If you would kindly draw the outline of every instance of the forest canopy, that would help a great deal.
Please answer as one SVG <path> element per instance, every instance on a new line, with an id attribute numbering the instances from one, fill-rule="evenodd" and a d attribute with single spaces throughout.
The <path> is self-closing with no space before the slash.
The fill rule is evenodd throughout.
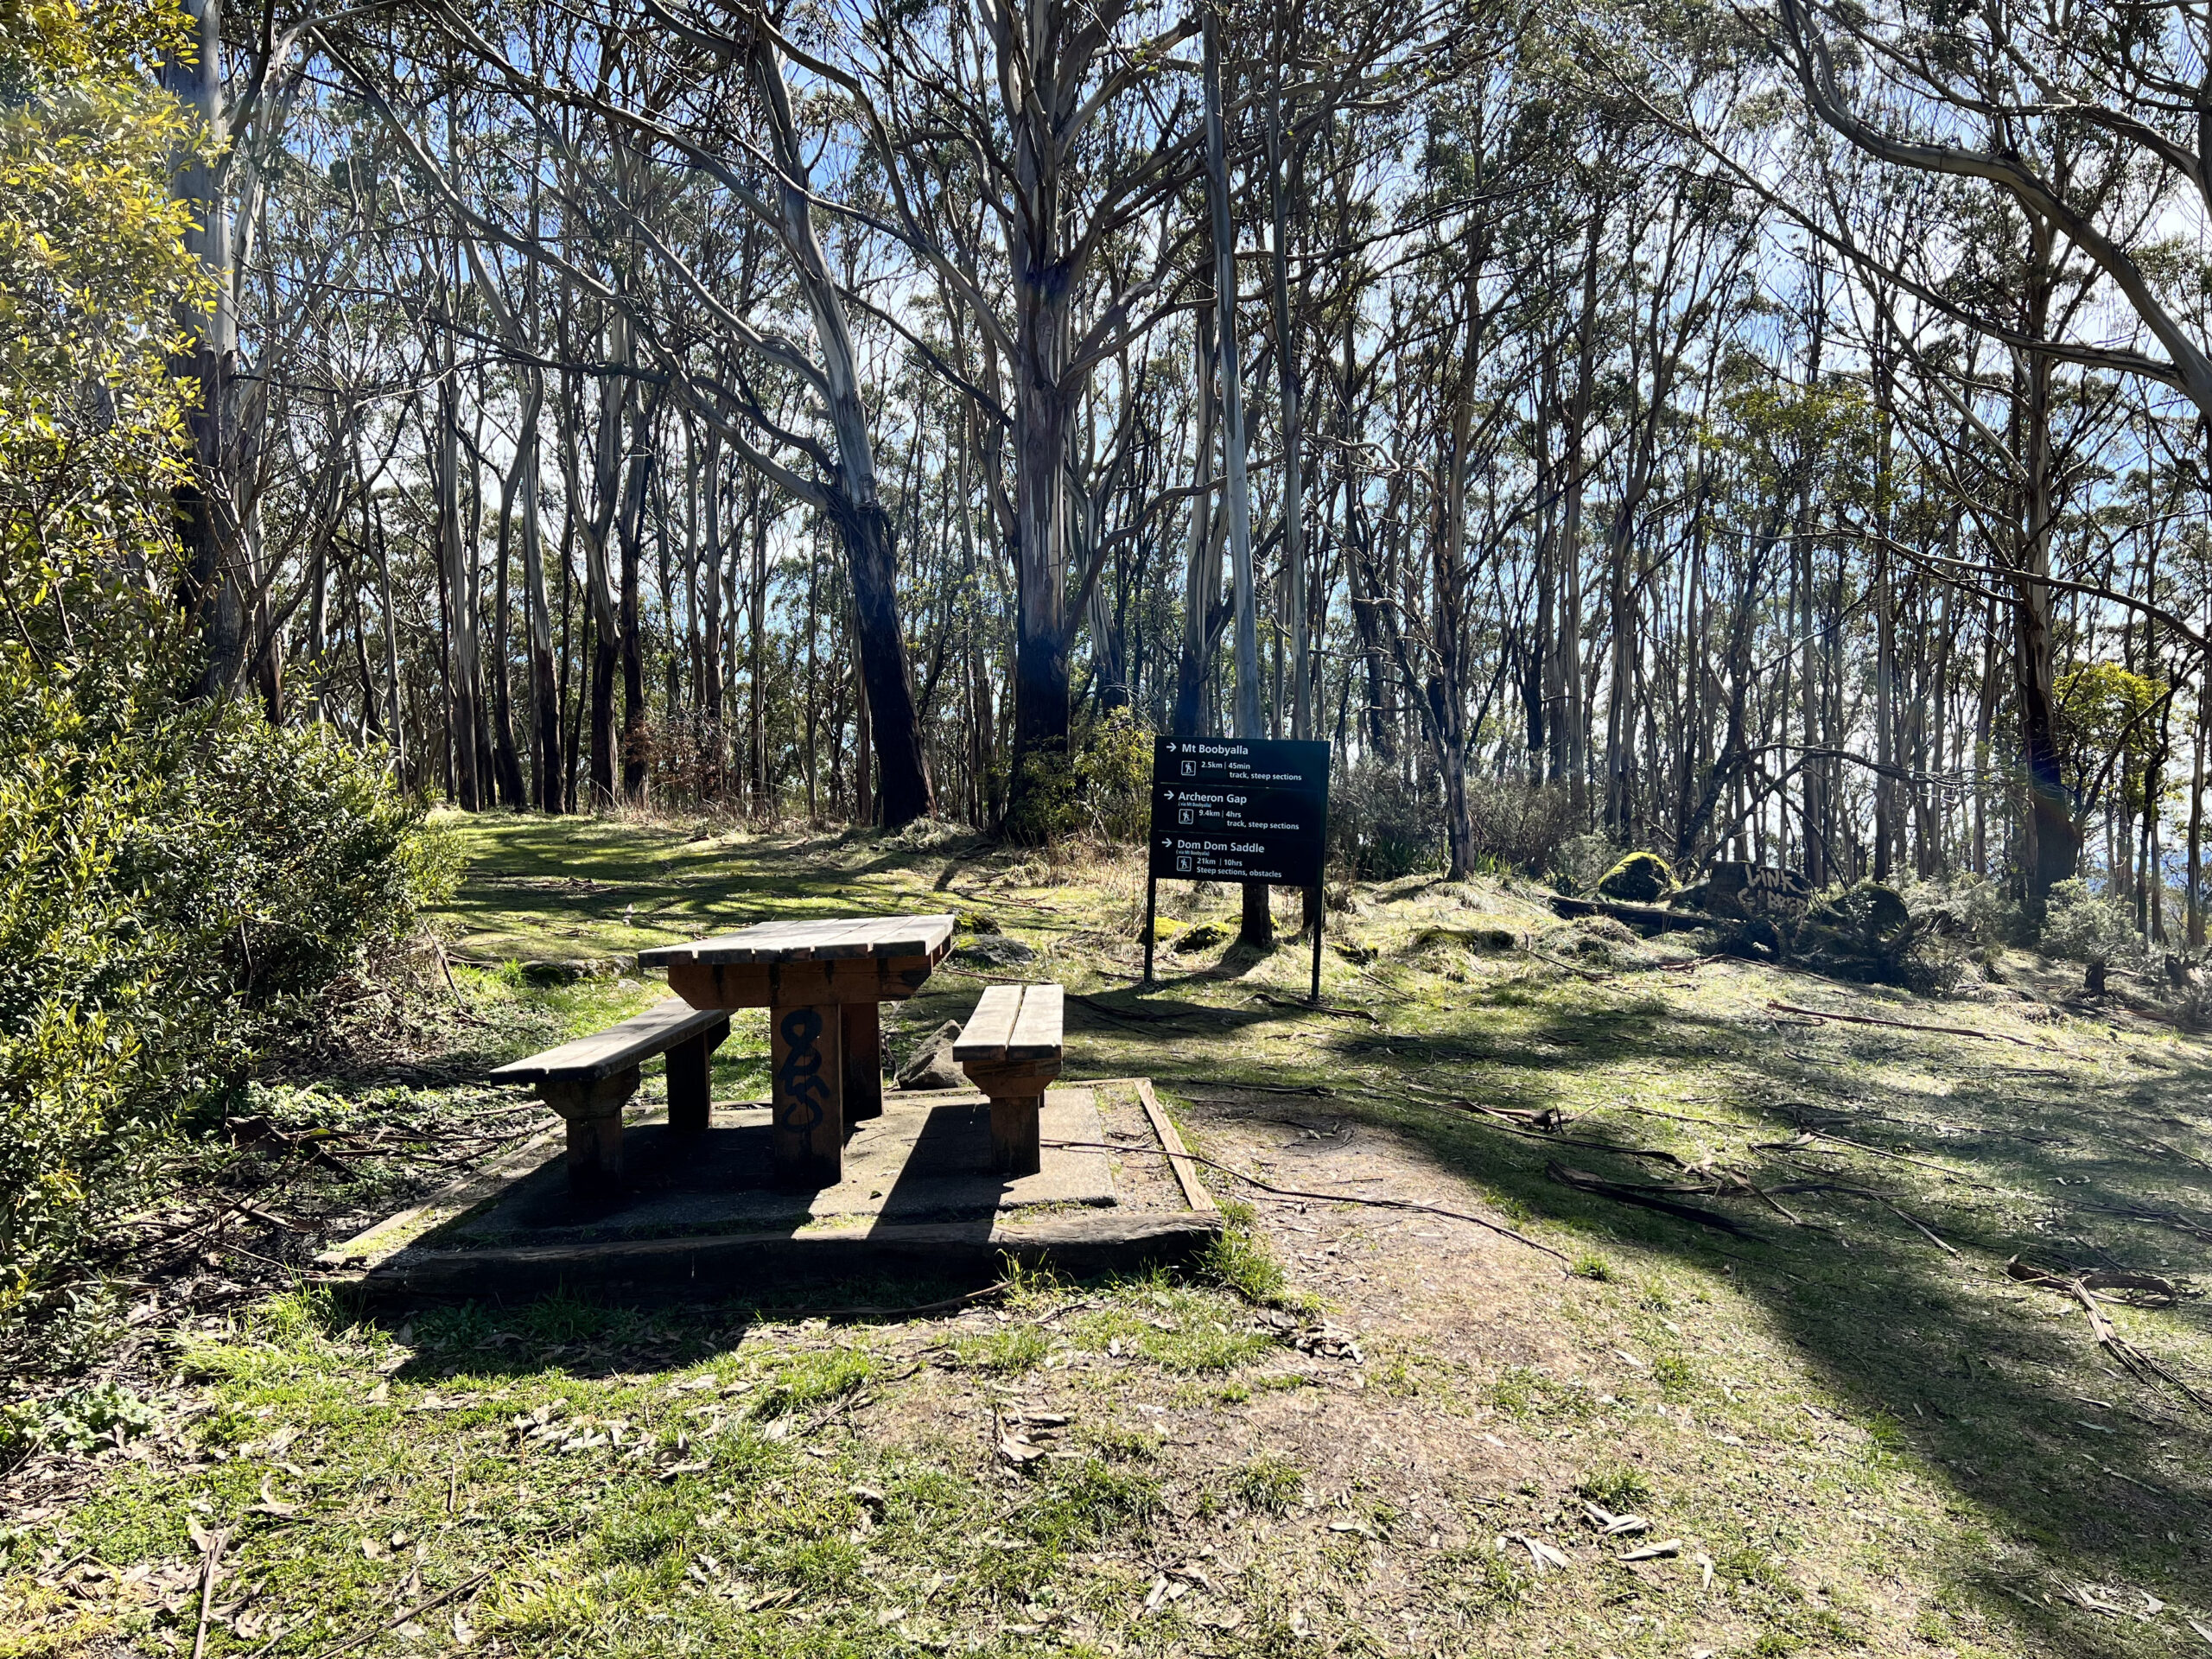
<path id="1" fill-rule="evenodd" d="M 1336 746 L 1350 812 L 1420 862 L 1555 864 L 1557 843 L 1591 832 L 1694 866 L 1717 855 L 1798 868 L 1813 883 L 1977 874 L 2028 905 L 2077 875 L 2195 939 L 2204 572 L 2202 169 L 2177 79 L 2201 47 L 2187 15 L 2151 6 L 1951 21 L 1908 7 L 1138 7 L 603 5 L 407 6 L 234 15 L 193 0 L 201 51 L 166 48 L 161 78 L 201 136 L 172 174 L 215 305 L 187 351 L 200 413 L 175 514 L 210 690 L 253 694 L 273 721 L 327 724 L 421 798 L 564 812 L 655 802 L 898 826 L 935 815 L 1037 840 L 1127 815 L 1085 790 L 1086 750 L 1113 728 L 1317 736 Z M 2116 676 L 2162 690 L 2120 733 L 2101 704 Z"/>

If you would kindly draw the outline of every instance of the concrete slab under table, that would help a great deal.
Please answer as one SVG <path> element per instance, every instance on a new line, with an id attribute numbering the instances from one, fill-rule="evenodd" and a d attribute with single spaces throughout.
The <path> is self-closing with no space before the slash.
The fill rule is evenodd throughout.
<path id="1" fill-rule="evenodd" d="M 1222 1222 L 1145 1080 L 1123 1078 L 1052 1087 L 1042 1104 L 1042 1168 L 1023 1177 L 990 1174 L 988 1101 L 974 1090 L 890 1092 L 882 1116 L 852 1128 L 839 1181 L 804 1194 L 778 1189 L 764 1151 L 773 1131 L 769 1103 L 716 1105 L 707 1130 L 677 1135 L 652 1116 L 628 1125 L 622 1189 L 600 1196 L 572 1192 L 550 1139 L 326 1253 L 324 1265 L 348 1271 L 371 1296 L 507 1296 L 566 1287 L 650 1298 L 759 1294 L 765 1301 L 784 1298 L 791 1280 L 901 1273 L 984 1282 L 1012 1255 L 1081 1274 L 1184 1256 L 1217 1234 Z"/>

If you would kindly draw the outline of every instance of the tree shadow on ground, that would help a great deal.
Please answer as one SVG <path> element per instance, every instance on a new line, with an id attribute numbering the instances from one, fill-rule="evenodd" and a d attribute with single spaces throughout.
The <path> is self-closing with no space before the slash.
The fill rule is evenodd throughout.
<path id="1" fill-rule="evenodd" d="M 2110 1584 L 2207 1582 L 2205 1419 L 2173 1395 L 2120 1379 L 2063 1300 L 2010 1282 L 1997 1264 L 2015 1255 L 2045 1267 L 2202 1269 L 2206 1254 L 2190 1228 L 2212 1211 L 2212 1170 L 2170 1141 L 2202 1125 L 2181 1103 L 2204 1099 L 2212 1069 L 2191 1064 L 2116 1085 L 2072 1073 L 2057 1088 L 2028 1055 L 1973 1054 L 1946 1093 L 1920 1082 L 1931 1052 L 1905 1033 L 1758 1029 L 1643 1001 L 1574 1007 L 1511 993 L 1466 997 L 1449 1029 L 1351 1035 L 1329 1046 L 1338 1059 L 1397 1072 L 1397 1084 L 1337 1090 L 1331 1113 L 1398 1132 L 1449 1170 L 1497 1195 L 1510 1211 L 1722 1273 L 1770 1311 L 1782 1332 L 1827 1383 L 1993 1516 L 1999 1533 L 2050 1551 L 2082 1578 Z M 1805 1227 L 1752 1207 L 1732 1208 L 1758 1236 L 1748 1242 L 1561 1185 L 1545 1171 L 1560 1158 L 1624 1182 L 1653 1179 L 1648 1160 L 1552 1142 L 1413 1090 L 1427 1077 L 1492 1105 L 1581 1112 L 1567 1135 L 1694 1154 L 1708 1148 L 1802 1216 Z M 1987 1605 L 2061 1653 L 2103 1656 L 2162 1651 L 2135 1622 L 2045 1604 L 2052 1586 L 2020 1561 L 1959 1562 Z M 1592 1101 L 1575 1089 L 1576 1074 L 1631 1055 L 1641 1064 L 1701 1065 L 1747 1122 L 1691 1126 Z M 1896 1212 L 1901 1209 L 1969 1255 L 1955 1259 Z M 2206 1310 L 2185 1303 L 2167 1319 L 2202 1332 Z"/>

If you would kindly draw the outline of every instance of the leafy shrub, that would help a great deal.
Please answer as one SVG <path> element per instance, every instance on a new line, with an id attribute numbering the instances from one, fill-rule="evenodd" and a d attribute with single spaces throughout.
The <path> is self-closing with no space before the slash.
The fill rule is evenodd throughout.
<path id="1" fill-rule="evenodd" d="M 1044 846 L 1074 835 L 1082 826 L 1076 770 L 1065 747 L 1036 749 L 1020 756 L 1016 763 L 1012 795 L 1002 826 L 1006 837 L 1021 846 Z"/>
<path id="2" fill-rule="evenodd" d="M 1124 707 L 1083 724 L 1076 734 L 1080 808 L 1090 833 L 1103 841 L 1141 844 L 1149 834 L 1150 788 L 1154 735 Z"/>
<path id="3" fill-rule="evenodd" d="M 1561 893 L 1572 895 L 1590 892 L 1620 857 L 1620 850 L 1607 836 L 1595 832 L 1567 836 L 1560 842 L 1548 865 L 1550 876 Z"/>
<path id="4" fill-rule="evenodd" d="M 157 1173 L 155 1151 L 196 1108 L 243 1078 L 257 1057 L 297 1026 L 305 998 L 412 929 L 417 906 L 450 890 L 453 861 L 375 766 L 325 731 L 278 732 L 245 704 L 163 715 L 108 681 L 44 675 L 26 652 L 0 653 L 0 1333 L 54 1308 L 81 1279 L 92 1248 L 146 1192 Z"/>
<path id="5" fill-rule="evenodd" d="M 137 1395 L 111 1381 L 70 1390 L 46 1402 L 23 1401 L 0 1406 L 0 1457 L 12 1458 L 35 1450 L 90 1451 L 105 1440 L 118 1444 L 154 1427 L 157 1414 Z"/>
<path id="6" fill-rule="evenodd" d="M 1570 791 L 1561 785 L 1531 785 L 1512 780 L 1483 779 L 1471 781 L 1468 787 L 1470 823 L 1473 849 L 1478 855 L 1522 873 L 1535 874 L 1553 865 L 1578 823 Z"/>
<path id="7" fill-rule="evenodd" d="M 2101 965 L 2139 960 L 2145 949 L 2125 908 L 2092 893 L 2084 880 L 2074 877 L 2052 886 L 2038 942 L 2039 950 L 2046 957 Z"/>
<path id="8" fill-rule="evenodd" d="M 1966 871 L 1948 879 L 1907 880 L 1897 888 L 1916 917 L 1941 912 L 1948 918 L 1945 930 L 1967 946 L 1999 946 L 2034 942 L 2020 906 L 2006 891 L 2004 883 Z"/>
<path id="9" fill-rule="evenodd" d="M 63 666 L 23 641 L 0 647 L 0 1334 L 16 1333 L 81 1288 L 91 1249 L 149 1188 L 157 1147 L 189 1111 L 245 1074 L 257 1051 L 278 1039 L 305 997 L 412 926 L 416 906 L 450 886 L 450 862 L 369 760 L 321 731 L 275 732 L 247 705 L 178 708 L 167 694 L 181 665 L 174 642 L 103 626 L 99 605 L 87 601 L 78 615 L 92 634 L 119 634 L 118 648 Z"/>
<path id="10" fill-rule="evenodd" d="M 1368 755 L 1353 765 L 1338 770 L 1332 785 L 1327 826 L 1330 858 L 1363 880 L 1389 880 L 1441 868 L 1445 849 L 1443 814 L 1427 790 L 1404 781 L 1395 768 Z"/>
<path id="11" fill-rule="evenodd" d="M 1116 709 L 1103 717 L 1090 716 L 1078 722 L 1067 745 L 1036 750 L 1020 757 L 1017 764 L 1013 796 L 1002 826 L 1007 837 L 1019 844 L 1044 847 L 1083 836 L 1109 842 L 1141 842 L 1148 834 L 1154 734 L 1127 709 Z"/>

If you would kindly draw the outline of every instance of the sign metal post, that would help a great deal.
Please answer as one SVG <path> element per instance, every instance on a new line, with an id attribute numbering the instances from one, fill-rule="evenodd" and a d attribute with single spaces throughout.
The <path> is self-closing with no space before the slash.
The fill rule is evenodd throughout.
<path id="1" fill-rule="evenodd" d="M 1145 985 L 1154 983 L 1157 881 L 1165 879 L 1294 886 L 1311 893 L 1313 930 L 1311 998 L 1318 1003 L 1325 899 L 1323 886 L 1330 747 L 1325 742 L 1278 740 L 1156 738 L 1152 789 L 1145 937 Z"/>

